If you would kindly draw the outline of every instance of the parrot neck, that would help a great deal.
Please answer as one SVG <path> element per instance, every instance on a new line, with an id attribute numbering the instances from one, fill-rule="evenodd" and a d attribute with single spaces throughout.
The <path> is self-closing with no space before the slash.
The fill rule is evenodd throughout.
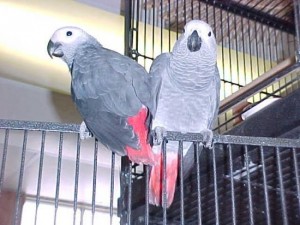
<path id="1" fill-rule="evenodd" d="M 77 47 L 72 56 L 70 56 L 66 57 L 66 62 L 70 71 L 72 72 L 73 68 L 73 65 L 79 65 L 83 63 L 83 61 L 93 57 L 94 54 L 95 56 L 95 52 L 99 52 L 103 49 L 101 44 L 95 39 L 90 39 L 92 40 L 87 43 L 85 43 Z M 78 68 L 80 69 L 84 69 L 85 67 L 83 66 L 81 67 Z M 85 63 L 89 63 L 88 61 Z"/>
<path id="2" fill-rule="evenodd" d="M 91 49 L 99 51 L 101 51 L 102 47 L 102 46 L 96 39 L 92 38 L 91 39 L 89 42 L 83 42 L 82 44 L 78 44 L 76 47 L 72 48 L 67 51 L 65 51 L 63 57 L 62 56 L 63 61 L 67 64 L 68 67 L 70 72 L 72 72 L 74 61 L 79 61 L 77 60 L 83 57 L 87 57 L 87 55 L 91 54 Z"/>

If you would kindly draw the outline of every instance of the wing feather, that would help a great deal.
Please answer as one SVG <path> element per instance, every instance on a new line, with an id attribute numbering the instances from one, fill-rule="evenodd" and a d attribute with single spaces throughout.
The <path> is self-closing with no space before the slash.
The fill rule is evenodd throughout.
<path id="1" fill-rule="evenodd" d="M 72 82 L 71 87 L 73 100 L 76 104 L 78 109 L 92 133 L 106 146 L 122 155 L 125 155 L 125 145 L 129 146 L 135 149 L 139 149 L 139 141 L 133 130 L 132 126 L 128 125 L 127 118 L 136 115 L 143 106 L 149 107 L 151 103 L 147 73 L 143 68 L 134 61 L 120 54 L 110 50 L 101 48 L 101 49 L 90 48 L 86 47 L 75 57 L 72 69 Z"/>

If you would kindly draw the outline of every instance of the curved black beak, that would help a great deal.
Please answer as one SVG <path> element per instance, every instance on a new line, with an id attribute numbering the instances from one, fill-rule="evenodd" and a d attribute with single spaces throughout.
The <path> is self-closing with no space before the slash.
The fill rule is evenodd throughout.
<path id="1" fill-rule="evenodd" d="M 62 57 L 64 55 L 60 48 L 61 44 L 57 43 L 53 43 L 52 40 L 49 40 L 47 47 L 47 51 L 50 57 L 52 58 L 52 56 L 58 57 Z"/>
<path id="2" fill-rule="evenodd" d="M 200 50 L 202 42 L 201 36 L 200 38 L 196 30 L 193 31 L 193 32 L 188 38 L 187 46 L 188 48 L 191 52 L 195 52 L 199 50 Z"/>

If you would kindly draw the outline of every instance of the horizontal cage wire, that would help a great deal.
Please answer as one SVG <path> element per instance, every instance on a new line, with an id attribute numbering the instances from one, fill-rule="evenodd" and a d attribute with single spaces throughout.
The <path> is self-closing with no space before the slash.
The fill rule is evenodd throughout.
<path id="1" fill-rule="evenodd" d="M 295 55 L 298 51 L 293 14 L 294 9 L 291 1 L 271 1 L 267 0 L 261 1 L 215 1 L 205 0 L 201 1 L 183 0 L 172 1 L 162 0 L 132 0 L 130 5 L 132 9 L 130 14 L 131 22 L 126 31 L 129 37 L 128 54 L 149 69 L 154 58 L 162 52 L 169 52 L 182 31 L 185 23 L 193 19 L 204 20 L 212 26 L 217 39 L 218 49 L 218 67 L 221 78 L 221 97 L 220 114 L 215 129 L 220 133 L 224 133 L 241 121 L 241 115 L 251 108 L 267 99 L 276 99 L 284 97 L 295 90 L 299 88 L 299 72 L 293 71 L 300 66 L 295 60 Z M 232 105 L 228 105 L 229 97 L 234 93 L 239 94 L 241 99 L 231 102 Z M 255 87 L 254 82 L 263 82 Z"/>

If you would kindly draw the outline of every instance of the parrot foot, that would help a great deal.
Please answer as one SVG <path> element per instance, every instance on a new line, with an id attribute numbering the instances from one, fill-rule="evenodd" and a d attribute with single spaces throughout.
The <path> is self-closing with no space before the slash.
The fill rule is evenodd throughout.
<path id="1" fill-rule="evenodd" d="M 84 121 L 83 121 L 80 126 L 80 130 L 79 128 L 80 134 L 80 139 L 82 140 L 90 138 L 93 136 L 92 134 L 88 129 Z"/>
<path id="2" fill-rule="evenodd" d="M 162 143 L 163 139 L 166 135 L 166 129 L 162 127 L 158 127 L 160 126 L 154 128 L 153 137 L 153 145 L 160 145 Z"/>
<path id="3" fill-rule="evenodd" d="M 203 136 L 203 145 L 205 148 L 212 149 L 213 147 L 213 132 L 211 130 L 207 129 L 206 129 L 204 130 L 203 130 L 200 132 Z"/>

